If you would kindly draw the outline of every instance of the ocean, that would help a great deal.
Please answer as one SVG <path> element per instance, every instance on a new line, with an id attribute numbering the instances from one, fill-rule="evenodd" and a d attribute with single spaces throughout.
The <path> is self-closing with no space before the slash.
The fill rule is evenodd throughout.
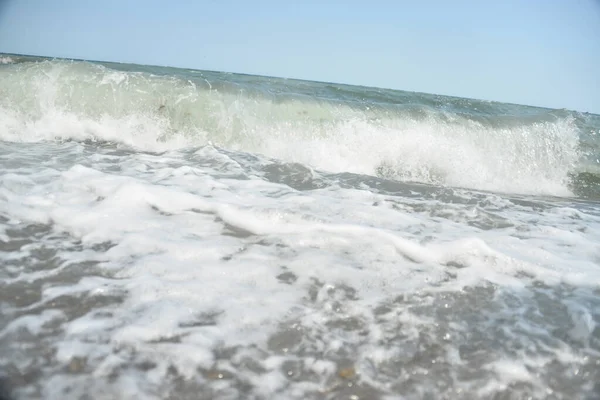
<path id="1" fill-rule="evenodd" d="M 0 54 L 0 386 L 8 399 L 600 399 L 600 115 L 394 90 L 185 69 Z"/>

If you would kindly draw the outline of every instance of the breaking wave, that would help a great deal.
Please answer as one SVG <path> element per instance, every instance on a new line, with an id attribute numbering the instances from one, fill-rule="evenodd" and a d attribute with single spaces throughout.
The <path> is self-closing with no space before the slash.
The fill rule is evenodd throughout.
<path id="1" fill-rule="evenodd" d="M 231 150 L 249 152 L 326 171 L 374 175 L 390 179 L 504 192 L 567 196 L 579 192 L 573 185 L 579 180 L 594 181 L 588 168 L 579 176 L 582 157 L 580 118 L 575 112 L 525 108 L 517 113 L 505 109 L 508 105 L 437 96 L 428 98 L 419 94 L 267 78 L 161 68 L 154 71 L 126 71 L 86 62 L 53 60 L 10 64 L 0 67 L 0 139 L 7 141 L 33 142 L 48 140 L 89 140 L 114 142 L 142 150 L 159 151 L 209 144 Z"/>

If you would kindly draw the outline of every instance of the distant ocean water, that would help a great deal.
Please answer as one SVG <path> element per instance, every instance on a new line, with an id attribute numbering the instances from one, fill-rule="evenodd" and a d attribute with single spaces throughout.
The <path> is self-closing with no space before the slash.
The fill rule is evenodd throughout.
<path id="1" fill-rule="evenodd" d="M 600 399 L 600 115 L 373 88 L 173 68 L 0 55 L 0 390 L 15 399 L 543 399 Z"/>

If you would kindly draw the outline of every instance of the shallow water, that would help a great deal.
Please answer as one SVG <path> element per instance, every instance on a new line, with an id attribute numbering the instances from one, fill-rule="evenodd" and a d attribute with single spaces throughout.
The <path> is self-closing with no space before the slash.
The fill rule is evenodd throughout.
<path id="1" fill-rule="evenodd" d="M 0 376 L 9 396 L 16 399 L 147 399 L 441 399 L 593 399 L 600 398 L 600 215 L 595 174 L 597 116 L 410 93 L 194 71 L 15 58 L 0 67 L 0 269 Z"/>

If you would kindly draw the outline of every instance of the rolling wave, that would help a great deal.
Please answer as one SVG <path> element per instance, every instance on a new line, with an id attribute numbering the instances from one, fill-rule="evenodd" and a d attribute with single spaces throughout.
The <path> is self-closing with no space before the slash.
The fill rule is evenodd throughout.
<path id="1" fill-rule="evenodd" d="M 7 64 L 0 67 L 0 139 L 7 141 L 32 142 L 51 140 L 86 140 L 112 142 L 142 150 L 161 151 L 208 144 L 230 150 L 248 152 L 331 172 L 349 172 L 399 180 L 503 192 L 560 196 L 585 196 L 598 191 L 599 175 L 591 166 L 598 160 L 598 147 L 594 136 L 599 129 L 596 118 L 565 110 L 550 110 L 506 104 L 378 89 L 156 67 L 110 66 L 78 61 L 47 60 Z"/>

